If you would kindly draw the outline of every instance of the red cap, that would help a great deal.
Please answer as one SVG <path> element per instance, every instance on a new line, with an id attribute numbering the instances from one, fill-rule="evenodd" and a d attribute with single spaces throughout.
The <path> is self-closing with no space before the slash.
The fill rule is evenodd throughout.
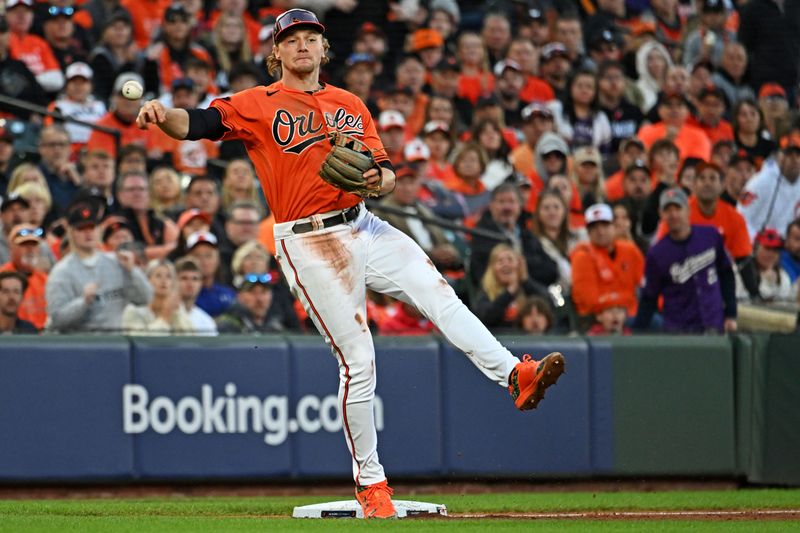
<path id="1" fill-rule="evenodd" d="M 760 98 L 779 96 L 785 98 L 787 97 L 786 91 L 784 90 L 782 86 L 776 83 L 767 83 L 762 85 L 759 91 L 758 96 Z"/>
<path id="2" fill-rule="evenodd" d="M 191 208 L 193 209 L 188 209 L 181 213 L 177 222 L 179 230 L 182 230 L 189 222 L 195 218 L 202 218 L 206 223 L 210 225 L 212 221 L 210 215 L 196 208 Z"/>
<path id="3" fill-rule="evenodd" d="M 444 45 L 444 40 L 441 34 L 437 30 L 430 28 L 421 28 L 414 32 L 411 37 L 411 49 L 415 52 L 430 48 L 437 48 Z"/>
<path id="4" fill-rule="evenodd" d="M 766 248 L 773 249 L 779 249 L 783 248 L 783 240 L 779 233 L 774 229 L 770 228 L 766 228 L 756 234 L 755 240 L 757 243 Z"/>

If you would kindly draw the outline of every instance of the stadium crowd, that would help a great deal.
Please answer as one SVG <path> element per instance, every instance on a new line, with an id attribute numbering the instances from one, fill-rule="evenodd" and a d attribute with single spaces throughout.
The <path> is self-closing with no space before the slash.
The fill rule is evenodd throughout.
<path id="1" fill-rule="evenodd" d="M 396 191 L 368 207 L 417 241 L 462 299 L 495 332 L 629 334 L 634 331 L 735 332 L 740 306 L 774 306 L 796 315 L 800 269 L 800 89 L 800 0 L 463 0 L 179 0 L 5 0 L 0 29 L 0 333 L 219 334 L 311 331 L 314 327 L 285 284 L 274 260 L 273 219 L 241 141 L 176 141 L 154 128 L 139 130 L 133 122 L 144 99 L 155 98 L 179 108 L 207 107 L 214 98 L 275 81 L 266 71 L 275 16 L 290 7 L 312 8 L 327 27 L 331 59 L 323 78 L 356 94 L 368 105 L 397 173 Z M 379 334 L 410 335 L 431 333 L 433 325 L 412 306 L 370 293 L 367 312 L 372 330 Z M 146 90 L 143 100 L 126 100 L 119 90 L 128 79 L 140 81 Z M 42 108 L 84 123 L 65 121 L 41 112 Z M 5 96 L 32 104 L 20 108 Z"/>

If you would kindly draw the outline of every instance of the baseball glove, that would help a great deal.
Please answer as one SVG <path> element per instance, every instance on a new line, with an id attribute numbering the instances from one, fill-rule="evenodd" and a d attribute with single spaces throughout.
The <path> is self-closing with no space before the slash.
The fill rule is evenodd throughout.
<path id="1" fill-rule="evenodd" d="M 370 148 L 362 141 L 350 135 L 335 131 L 329 134 L 329 138 L 332 148 L 322 165 L 319 174 L 322 179 L 331 185 L 347 192 L 356 194 L 362 197 L 378 197 L 381 187 L 381 181 L 369 186 L 362 174 L 372 168 L 378 169 L 380 176 L 380 168 L 377 164 Z"/>

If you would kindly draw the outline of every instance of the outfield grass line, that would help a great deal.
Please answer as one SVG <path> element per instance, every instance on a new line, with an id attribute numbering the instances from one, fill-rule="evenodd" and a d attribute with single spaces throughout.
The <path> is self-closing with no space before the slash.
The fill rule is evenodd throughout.
<path id="1" fill-rule="evenodd" d="M 770 518 L 800 520 L 800 509 L 728 510 L 698 510 L 687 511 L 625 511 L 603 512 L 546 512 L 524 513 L 449 513 L 447 518 L 468 519 L 484 519 L 488 518 L 507 519 L 511 518 L 534 519 L 564 519 L 639 520 L 653 520 L 683 518 L 694 519 L 728 519 L 755 520 Z"/>

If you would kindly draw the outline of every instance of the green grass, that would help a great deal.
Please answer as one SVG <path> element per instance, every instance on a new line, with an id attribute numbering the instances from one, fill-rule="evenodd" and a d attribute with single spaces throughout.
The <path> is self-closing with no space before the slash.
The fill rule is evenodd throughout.
<path id="1" fill-rule="evenodd" d="M 343 498 L 339 497 L 249 497 L 245 498 L 181 497 L 134 499 L 48 500 L 0 500 L 0 532 L 11 531 L 151 532 L 248 531 L 350 531 L 364 527 L 414 531 L 527 531 L 533 529 L 537 531 L 721 531 L 794 531 L 800 530 L 800 522 L 776 521 L 718 521 L 686 520 L 654 521 L 524 520 L 405 520 L 379 523 L 348 520 L 295 520 L 288 518 L 294 506 Z M 749 489 L 725 491 L 699 491 L 583 493 L 523 493 L 464 495 L 396 495 L 396 499 L 415 499 L 446 504 L 450 513 L 473 513 L 641 510 L 745 509 L 800 509 L 800 490 Z"/>

